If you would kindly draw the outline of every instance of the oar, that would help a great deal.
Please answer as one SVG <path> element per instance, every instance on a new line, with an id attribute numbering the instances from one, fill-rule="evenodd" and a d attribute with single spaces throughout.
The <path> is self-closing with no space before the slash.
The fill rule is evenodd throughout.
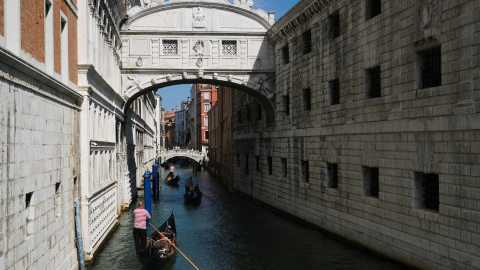
<path id="1" fill-rule="evenodd" d="M 171 239 L 169 239 L 162 234 L 164 233 L 162 233 L 150 223 L 149 223 L 156 231 L 170 243 L 173 247 L 185 257 L 187 261 L 191 263 L 195 268 L 195 269 L 199 270 L 200 269 L 196 267 L 190 259 L 188 259 L 188 257 L 181 252 L 180 249 L 177 248 L 170 240 Z"/>

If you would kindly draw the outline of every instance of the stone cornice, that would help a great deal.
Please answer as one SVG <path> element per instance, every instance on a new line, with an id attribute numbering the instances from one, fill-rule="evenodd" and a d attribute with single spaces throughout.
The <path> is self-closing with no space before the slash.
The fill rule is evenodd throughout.
<path id="1" fill-rule="evenodd" d="M 308 0 L 302 0 L 291 9 L 283 16 L 267 31 L 273 43 L 276 44 L 280 42 L 290 35 L 294 33 L 298 28 L 300 26 L 308 22 L 318 14 L 324 10 L 330 7 L 333 0 L 318 0 L 314 1 Z"/>
<path id="2" fill-rule="evenodd" d="M 32 90 L 40 93 L 51 98 L 68 105 L 74 107 L 79 108 L 79 104 L 83 101 L 83 96 L 78 92 L 74 89 L 71 88 L 30 64 L 24 60 L 11 53 L 11 52 L 1 47 L 0 48 L 0 58 L 3 63 L 28 75 L 36 80 L 49 86 L 53 89 L 75 100 L 77 104 L 72 104 L 64 99 L 37 87 L 34 86 L 26 82 L 19 81 L 18 79 L 6 74 L 5 79 L 9 80 L 15 83 L 20 84 Z"/>
<path id="3" fill-rule="evenodd" d="M 251 10 L 240 7 L 236 5 L 218 3 L 206 2 L 183 2 L 175 3 L 167 2 L 161 5 L 149 8 L 138 8 L 138 11 L 133 13 L 129 10 L 128 20 L 122 27 L 122 31 L 123 29 L 127 30 L 130 24 L 135 21 L 145 16 L 158 12 L 165 10 L 175 9 L 190 8 L 198 7 L 209 8 L 224 10 L 233 12 L 244 16 L 256 21 L 263 26 L 266 30 L 270 29 L 271 25 L 268 18 L 269 15 L 263 10 Z M 262 12 L 263 16 L 259 14 Z"/>

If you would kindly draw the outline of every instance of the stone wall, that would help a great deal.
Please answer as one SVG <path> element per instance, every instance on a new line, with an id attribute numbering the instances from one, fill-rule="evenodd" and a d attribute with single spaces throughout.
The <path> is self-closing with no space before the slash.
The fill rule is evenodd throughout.
<path id="1" fill-rule="evenodd" d="M 74 223 L 75 208 L 73 200 L 78 197 L 79 157 L 79 114 L 81 97 L 46 77 L 40 72 L 0 48 L 0 108 L 0 245 L 0 269 L 74 269 L 78 266 Z M 16 68 L 11 67 L 14 62 Z"/>
<path id="2" fill-rule="evenodd" d="M 236 118 L 234 141 L 234 188 L 276 208 L 406 264 L 427 269 L 476 269 L 480 267 L 479 195 L 480 189 L 479 148 L 480 126 L 479 108 L 480 64 L 478 16 L 480 1 L 381 1 L 381 12 L 373 17 L 369 4 L 376 1 L 304 1 L 300 2 L 274 25 L 269 33 L 275 44 L 277 68 L 275 102 L 277 112 L 274 130 L 261 127 L 263 121 L 247 123 Z M 259 156 L 260 169 L 246 175 L 246 168 L 255 168 L 255 156 Z M 440 73 L 436 72 L 435 61 L 440 65 Z"/>

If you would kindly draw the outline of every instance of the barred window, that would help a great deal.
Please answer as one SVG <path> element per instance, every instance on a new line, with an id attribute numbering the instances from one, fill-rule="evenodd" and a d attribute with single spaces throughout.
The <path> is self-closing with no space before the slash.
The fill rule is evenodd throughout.
<path id="1" fill-rule="evenodd" d="M 336 163 L 331 163 L 327 162 L 327 183 L 328 187 L 333 188 L 338 188 L 338 164 Z"/>
<path id="2" fill-rule="evenodd" d="M 178 41 L 176 40 L 163 40 L 163 54 L 166 55 L 178 55 Z"/>
<path id="3" fill-rule="evenodd" d="M 367 0 L 366 3 L 366 14 L 367 20 L 372 18 L 380 14 L 381 14 L 381 0 Z"/>
<path id="4" fill-rule="evenodd" d="M 366 83 L 367 83 L 366 87 L 367 89 L 366 94 L 366 98 L 371 99 L 369 98 L 374 98 L 381 97 L 381 71 L 380 66 L 376 66 L 376 67 L 369 69 L 366 70 Z"/>
<path id="5" fill-rule="evenodd" d="M 420 172 L 415 172 L 414 191 L 414 199 L 413 203 L 415 208 L 422 208 L 437 211 L 439 210 L 439 175 L 433 173 L 427 174 Z"/>
<path id="6" fill-rule="evenodd" d="M 303 53 L 306 54 L 310 53 L 312 50 L 311 30 L 311 29 L 310 29 L 306 31 L 302 34 L 303 42 Z"/>
<path id="7" fill-rule="evenodd" d="M 437 46 L 432 48 L 419 52 L 420 65 L 421 73 L 421 83 L 420 88 L 428 88 L 442 85 L 441 84 L 441 47 Z"/>
<path id="8" fill-rule="evenodd" d="M 290 55 L 289 51 L 289 47 L 288 42 L 286 45 L 282 47 L 282 51 L 283 59 L 284 64 L 288 64 L 290 62 L 289 59 Z"/>
<path id="9" fill-rule="evenodd" d="M 222 41 L 222 54 L 225 55 L 237 55 L 237 42 L 235 41 Z"/>
<path id="10" fill-rule="evenodd" d="M 332 39 L 334 39 L 340 36 L 341 32 L 340 25 L 340 17 L 338 9 L 337 11 L 332 14 L 329 16 L 330 30 Z"/>
<path id="11" fill-rule="evenodd" d="M 329 82 L 330 86 L 330 104 L 332 105 L 339 104 L 340 102 L 340 94 L 339 79 L 337 78 Z"/>
<path id="12" fill-rule="evenodd" d="M 363 175 L 362 180 L 362 195 L 367 196 L 378 197 L 379 195 L 379 168 L 377 167 L 370 167 L 362 166 L 362 171 Z"/>

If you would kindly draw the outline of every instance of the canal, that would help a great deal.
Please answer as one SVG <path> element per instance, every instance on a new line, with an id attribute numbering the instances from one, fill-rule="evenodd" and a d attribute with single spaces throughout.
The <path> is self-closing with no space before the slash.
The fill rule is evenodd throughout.
<path id="1" fill-rule="evenodd" d="M 183 204 L 184 182 L 187 177 L 192 176 L 192 169 L 188 167 L 182 168 L 176 165 L 176 171 L 182 178 L 178 186 L 162 185 L 159 200 L 154 202 L 152 209 L 152 224 L 160 226 L 174 209 L 177 229 L 177 246 L 200 270 L 223 269 L 275 270 L 288 269 L 379 269 L 408 269 L 403 266 L 375 255 L 366 250 L 348 245 L 314 229 L 304 226 L 255 204 L 230 192 L 218 181 L 205 172 L 199 172 L 193 176 L 194 184 L 198 183 L 204 194 L 201 204 L 197 206 Z M 133 204 L 129 212 L 123 213 L 119 218 L 120 225 L 103 247 L 92 265 L 87 268 L 93 270 L 108 269 L 142 269 L 141 265 L 136 259 L 132 234 L 133 222 L 133 211 L 136 204 Z M 177 251 L 173 258 L 161 269 L 196 269 Z M 160 168 L 162 180 L 168 172 Z M 152 232 L 153 228 L 148 228 L 148 235 Z"/>

